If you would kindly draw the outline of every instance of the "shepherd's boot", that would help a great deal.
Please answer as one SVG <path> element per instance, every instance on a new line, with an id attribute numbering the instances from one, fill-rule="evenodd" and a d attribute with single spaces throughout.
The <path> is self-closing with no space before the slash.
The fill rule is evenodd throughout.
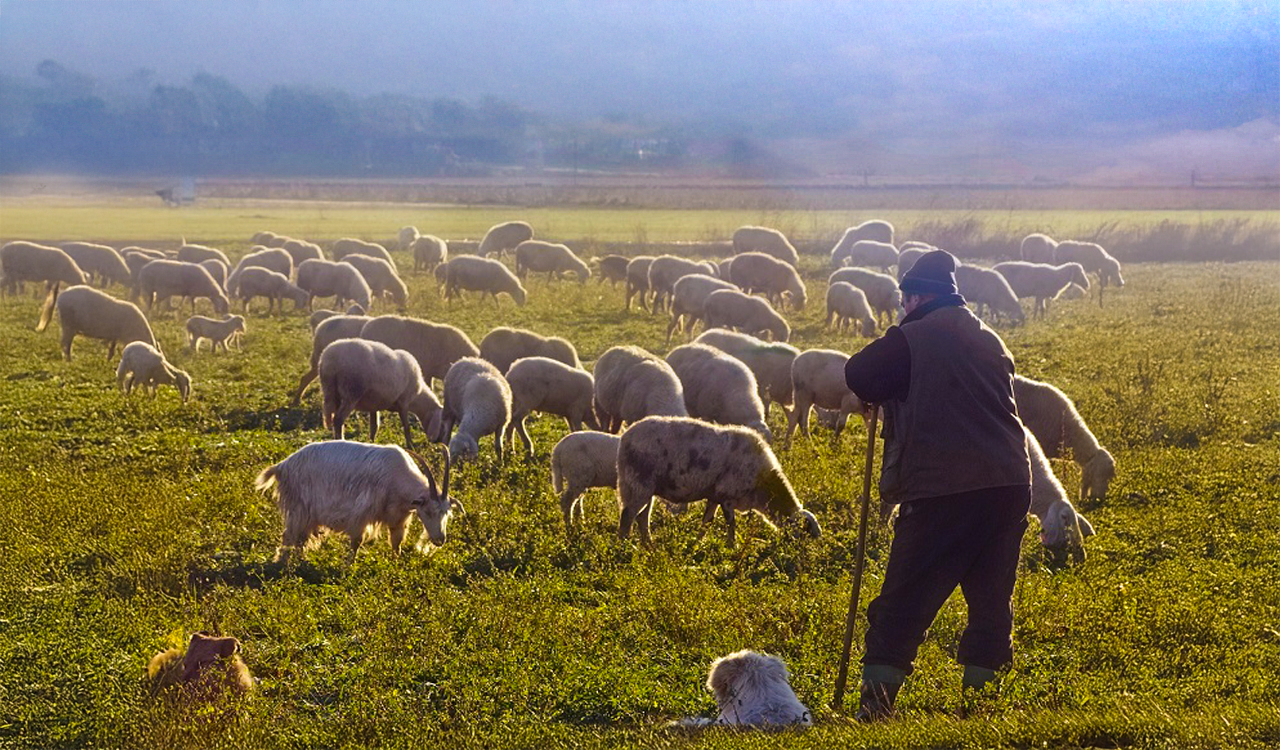
<path id="1" fill-rule="evenodd" d="M 968 718 L 988 710 L 992 707 L 999 695 L 999 685 L 997 671 L 972 665 L 965 665 L 962 681 L 962 690 L 960 714 L 960 718 Z"/>
<path id="2" fill-rule="evenodd" d="M 904 671 L 888 665 L 868 665 L 863 666 L 860 694 L 859 709 L 855 720 L 862 722 L 873 722 L 891 718 L 894 713 L 894 703 L 906 676 Z"/>

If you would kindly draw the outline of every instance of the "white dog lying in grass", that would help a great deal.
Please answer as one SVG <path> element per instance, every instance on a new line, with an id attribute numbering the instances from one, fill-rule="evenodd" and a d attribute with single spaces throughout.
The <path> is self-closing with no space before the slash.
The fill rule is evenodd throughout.
<path id="1" fill-rule="evenodd" d="M 743 650 L 720 658 L 712 663 L 706 685 L 715 697 L 721 714 L 715 719 L 691 718 L 676 723 L 681 727 L 725 726 L 758 727 L 810 726 L 812 722 L 811 713 L 799 700 L 789 684 L 789 673 L 783 661 L 778 657 L 747 650 Z"/>

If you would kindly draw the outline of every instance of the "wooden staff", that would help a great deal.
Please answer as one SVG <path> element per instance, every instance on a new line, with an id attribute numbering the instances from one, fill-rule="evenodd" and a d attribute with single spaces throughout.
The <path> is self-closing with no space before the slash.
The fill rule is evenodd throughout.
<path id="1" fill-rule="evenodd" d="M 843 643 L 843 650 L 836 683 L 833 707 L 840 710 L 843 706 L 854 629 L 859 605 L 861 583 L 865 558 L 871 482 L 879 407 L 873 404 L 868 430 L 868 435 L 861 500 L 859 533 L 851 596 Z"/>

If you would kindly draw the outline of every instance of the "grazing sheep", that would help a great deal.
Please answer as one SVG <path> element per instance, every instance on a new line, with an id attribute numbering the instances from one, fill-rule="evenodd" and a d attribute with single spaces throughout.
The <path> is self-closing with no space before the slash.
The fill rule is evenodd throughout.
<path id="1" fill-rule="evenodd" d="M 490 363 L 477 357 L 466 357 L 455 362 L 449 369 L 444 380 L 444 399 L 441 437 L 448 439 L 450 453 L 458 460 L 476 458 L 479 453 L 478 439 L 493 434 L 495 451 L 500 463 L 505 460 L 503 450 L 504 435 L 512 416 L 512 391 L 504 376 Z M 452 435 L 455 425 L 458 432 Z"/>
<path id="2" fill-rule="evenodd" d="M 319 363 L 319 376 L 323 397 L 322 415 L 325 427 L 331 429 L 335 440 L 344 440 L 344 423 L 353 411 L 368 413 L 371 444 L 376 439 L 379 423 L 379 412 L 383 410 L 395 411 L 399 414 L 408 450 L 414 450 L 409 419 L 410 413 L 419 420 L 430 441 L 438 436 L 442 419 L 442 405 L 424 378 L 418 363 L 408 352 L 393 349 L 379 342 L 360 339 L 342 339 L 329 344 L 322 352 Z"/>
<path id="3" fill-rule="evenodd" d="M 705 686 L 714 694 L 720 714 L 711 724 L 722 726 L 776 728 L 792 726 L 808 727 L 812 724 L 811 712 L 797 697 L 789 682 L 789 674 L 784 662 L 779 657 L 748 650 L 742 650 L 717 659 L 711 665 Z"/>
<path id="4" fill-rule="evenodd" d="M 403 310 L 407 304 L 408 294 L 407 287 L 394 268 L 383 259 L 354 253 L 346 256 L 342 262 L 350 264 L 358 270 L 370 288 L 371 300 L 389 295 L 398 308 Z"/>
<path id="5" fill-rule="evenodd" d="M 131 286 L 132 275 L 121 254 L 109 246 L 85 242 L 69 242 L 61 244 L 61 248 L 77 265 L 90 281 L 99 280 L 104 288 L 110 282 L 118 283 L 126 287 Z"/>
<path id="6" fill-rule="evenodd" d="M 888 273 L 890 267 L 898 264 L 900 256 L 899 251 L 892 244 L 870 240 L 860 240 L 851 247 L 843 262 L 849 266 L 863 266 L 879 268 L 883 273 Z"/>
<path id="7" fill-rule="evenodd" d="M 196 264 L 206 260 L 220 260 L 226 268 L 231 268 L 232 264 L 224 252 L 215 248 L 196 244 L 188 244 L 184 242 L 177 252 L 175 260 Z"/>
<path id="8" fill-rule="evenodd" d="M 191 299 L 192 313 L 195 313 L 195 299 L 203 297 L 209 299 L 216 313 L 224 316 L 229 310 L 229 300 L 215 280 L 204 267 L 196 263 L 172 260 L 153 260 L 141 268 L 138 274 L 138 291 L 149 312 L 158 300 L 167 304 L 169 297 L 178 296 L 180 300 Z"/>
<path id="9" fill-rule="evenodd" d="M 148 387 L 151 397 L 155 397 L 158 385 L 166 384 L 175 386 L 179 392 L 182 402 L 186 403 L 190 395 L 191 381 L 187 373 L 171 365 L 155 347 L 142 341 L 135 341 L 125 346 L 116 372 L 117 384 L 121 391 L 129 396 L 135 384 Z"/>
<path id="10" fill-rule="evenodd" d="M 479 346 L 479 356 L 493 364 L 501 372 L 506 372 L 516 360 L 526 357 L 548 357 L 580 370 L 582 366 L 575 348 L 571 342 L 559 337 L 545 337 L 531 331 L 506 327 L 498 327 L 490 331 L 482 340 Z"/>
<path id="11" fill-rule="evenodd" d="M 263 248 L 249 253 L 241 257 L 227 280 L 226 290 L 230 296 L 237 297 L 237 290 L 240 276 L 246 268 L 264 268 L 283 275 L 287 279 L 292 278 L 294 267 L 293 261 L 289 253 L 280 248 Z"/>
<path id="12" fill-rule="evenodd" d="M 931 246 L 917 247 L 916 246 L 908 247 L 903 246 L 899 254 L 896 277 L 899 282 L 921 256 L 937 248 Z"/>
<path id="13" fill-rule="evenodd" d="M 853 227 L 847 228 L 838 242 L 833 248 L 830 255 L 830 262 L 832 266 L 837 268 L 845 264 L 845 260 L 849 255 L 854 245 L 858 242 L 864 240 L 878 241 L 892 245 L 894 241 L 894 226 L 888 222 L 880 220 L 870 220 Z"/>
<path id="14" fill-rule="evenodd" d="M 441 264 L 446 262 L 449 258 L 447 243 L 442 239 L 433 235 L 420 235 L 412 244 L 411 249 L 413 254 L 415 271 L 424 270 L 432 272 Z"/>
<path id="15" fill-rule="evenodd" d="M 771 402 L 778 402 L 786 415 L 787 409 L 793 402 L 792 365 L 799 352 L 795 347 L 779 342 L 767 342 L 749 335 L 718 328 L 707 330 L 693 342 L 715 347 L 743 362 L 752 372 L 757 381 L 759 391 L 766 413 Z"/>
<path id="16" fill-rule="evenodd" d="M 1049 301 L 1067 286 L 1073 283 L 1087 289 L 1089 285 L 1089 281 L 1082 266 L 1077 263 L 1065 263 L 1058 266 L 1020 261 L 1010 261 L 997 264 L 991 269 L 1003 275 L 1018 298 L 1031 297 L 1035 299 L 1034 316 L 1047 316 Z"/>
<path id="17" fill-rule="evenodd" d="M 910 249 L 918 249 L 927 252 L 938 249 L 937 247 L 926 242 L 915 240 L 909 240 L 899 244 L 900 259 L 901 261 L 901 252 Z"/>
<path id="18" fill-rule="evenodd" d="M 393 349 L 400 349 L 409 352 L 418 362 L 424 377 L 429 383 L 434 379 L 443 380 L 454 363 L 464 358 L 479 356 L 479 350 L 464 332 L 453 326 L 413 318 L 396 316 L 381 316 L 372 319 L 362 328 L 359 335 L 362 339 L 381 342 Z"/>
<path id="19" fill-rule="evenodd" d="M 297 239 L 289 238 L 279 247 L 290 254 L 295 270 L 304 261 L 313 259 L 320 260 L 326 260 L 323 249 L 317 244 Z"/>
<path id="20" fill-rule="evenodd" d="M 624 310 L 629 310 L 632 298 L 638 293 L 640 306 L 647 312 L 649 311 L 647 300 L 650 291 L 648 274 L 651 264 L 655 260 L 655 256 L 637 256 L 629 261 L 626 268 L 626 281 Z"/>
<path id="21" fill-rule="evenodd" d="M 350 316 L 365 316 L 366 312 L 364 308 L 357 304 L 351 304 L 344 313 L 332 310 L 325 309 L 314 311 L 309 317 L 309 328 L 313 335 L 321 322 L 335 316 L 344 314 Z"/>
<path id="22" fill-rule="evenodd" d="M 828 280 L 829 286 L 842 281 L 862 290 L 878 322 L 882 316 L 892 322 L 901 307 L 902 297 L 897 280 L 891 276 L 860 268 L 843 268 L 832 273 Z"/>
<path id="23" fill-rule="evenodd" d="M 237 281 L 235 295 L 242 303 L 243 310 L 248 313 L 248 304 L 256 297 L 265 297 L 269 300 L 268 314 L 274 312 L 278 305 L 280 314 L 284 314 L 283 299 L 293 300 L 295 311 L 301 309 L 307 305 L 311 297 L 308 291 L 290 282 L 287 276 L 267 268 L 254 266 L 241 270 Z"/>
<path id="24" fill-rule="evenodd" d="M 340 261 L 351 255 L 363 255 L 369 257 L 379 258 L 385 261 L 398 272 L 394 259 L 383 245 L 354 238 L 344 238 L 335 241 L 331 248 L 331 255 L 334 261 Z"/>
<path id="25" fill-rule="evenodd" d="M 607 255 L 601 258 L 592 258 L 591 262 L 596 264 L 599 272 L 598 282 L 602 283 L 607 280 L 615 289 L 618 282 L 627 282 L 627 267 L 632 259 L 619 255 Z"/>
<path id="26" fill-rule="evenodd" d="M 767 300 L 734 290 L 718 290 L 709 295 L 704 306 L 704 321 L 708 328 L 717 327 L 732 328 L 751 334 L 769 333 L 775 341 L 787 341 L 790 335 L 790 328 L 785 319 L 774 310 Z"/>
<path id="27" fill-rule="evenodd" d="M 735 230 L 732 238 L 733 254 L 737 256 L 750 252 L 760 252 L 787 263 L 794 268 L 799 262 L 798 254 L 794 247 L 782 232 L 772 228 L 755 226 L 743 226 Z"/>
<path id="28" fill-rule="evenodd" d="M 604 352 L 597 361 L 594 369 L 595 383 L 595 410 L 602 429 L 615 434 L 624 423 L 637 421 L 651 415 L 687 416 L 682 387 L 678 376 L 667 363 L 645 350 L 632 346 L 615 346 Z"/>
<path id="29" fill-rule="evenodd" d="M 497 296 L 501 292 L 508 294 L 518 306 L 524 306 L 528 295 L 517 277 L 501 262 L 481 257 L 471 256 L 457 256 L 450 259 L 444 266 L 446 270 L 445 299 L 450 300 L 462 291 L 481 291 L 481 300 L 486 295 L 492 295 L 496 309 L 498 305 Z"/>
<path id="30" fill-rule="evenodd" d="M 489 229 L 479 245 L 477 255 L 485 257 L 496 253 L 500 258 L 505 252 L 513 250 L 522 242 L 532 239 L 534 235 L 534 231 L 528 223 L 521 221 L 511 221 L 495 225 Z"/>
<path id="31" fill-rule="evenodd" d="M 1047 235 L 1039 233 L 1033 233 L 1024 237 L 1020 244 L 1020 257 L 1022 261 L 1037 263 L 1051 264 L 1055 263 L 1057 242 Z"/>
<path id="32" fill-rule="evenodd" d="M 418 229 L 412 226 L 407 226 L 400 229 L 398 235 L 398 245 L 400 250 L 409 250 L 412 246 L 421 236 Z"/>
<path id="33" fill-rule="evenodd" d="M 1079 495 L 1081 499 L 1103 499 L 1115 474 L 1115 461 L 1111 454 L 1101 446 L 1080 415 L 1071 399 L 1060 390 L 1051 384 L 1016 375 L 1014 382 L 1014 394 L 1021 420 L 1036 438 L 1048 458 L 1065 457 L 1070 449 L 1071 458 L 1081 467 L 1082 477 Z"/>
<path id="34" fill-rule="evenodd" d="M 280 247 L 288 238 L 268 230 L 256 232 L 251 239 L 252 244 L 276 248 Z"/>
<path id="35" fill-rule="evenodd" d="M 1056 250 L 1055 259 L 1057 263 L 1079 263 L 1087 273 L 1098 273 L 1100 283 L 1099 304 L 1102 304 L 1102 292 L 1112 281 L 1118 286 L 1123 286 L 1124 282 L 1120 275 L 1120 263 L 1097 243 L 1067 240 L 1059 243 Z"/>
<path id="36" fill-rule="evenodd" d="M 815 517 L 803 508 L 768 444 L 754 431 L 739 426 L 717 425 L 686 417 L 650 417 L 632 424 L 621 436 L 618 453 L 619 538 L 628 538 L 633 523 L 637 523 L 642 541 L 650 545 L 649 521 L 655 494 L 671 504 L 683 505 L 699 500 L 707 500 L 704 522 L 711 522 L 718 507 L 725 517 L 728 543 L 732 548 L 736 541 L 736 511 L 755 511 L 773 524 L 798 517 L 811 537 L 819 537 L 821 529 Z"/>
<path id="37" fill-rule="evenodd" d="M 570 433 L 560 440 L 553 449 L 551 459 L 552 483 L 554 491 L 558 493 L 566 527 L 571 528 L 575 519 L 580 523 L 584 515 L 581 499 L 587 489 L 599 487 L 617 489 L 617 458 L 619 437 L 608 433 L 593 431 L 579 431 Z"/>
<path id="38" fill-rule="evenodd" d="M 239 351 L 239 337 L 246 332 L 245 319 L 239 315 L 232 315 L 222 320 L 218 320 L 202 316 L 191 316 L 186 322 L 187 341 L 190 353 L 199 352 L 199 343 L 203 338 L 211 342 L 211 351 L 215 353 L 220 345 L 225 353 L 228 349 L 228 342 L 235 343 Z"/>
<path id="39" fill-rule="evenodd" d="M 957 266 L 955 273 L 959 292 L 967 302 L 976 304 L 980 315 L 985 305 L 992 312 L 993 316 L 1008 315 L 1015 324 L 1025 322 L 1025 314 L 1015 294 L 1005 278 L 996 271 L 967 264 Z"/>
<path id="40" fill-rule="evenodd" d="M 164 255 L 158 251 L 151 251 L 129 246 L 121 251 L 122 256 L 130 272 L 131 281 L 129 285 L 131 294 L 134 299 L 140 298 L 140 294 L 138 282 L 140 272 L 143 267 L 154 260 L 166 259 Z"/>
<path id="41" fill-rule="evenodd" d="M 548 282 L 553 278 L 559 278 L 562 273 L 571 271 L 577 275 L 579 283 L 584 283 L 592 276 L 588 265 L 584 262 L 565 245 L 535 240 L 526 240 L 515 247 L 516 273 L 521 280 L 525 279 L 529 271 L 548 273 Z"/>
<path id="42" fill-rule="evenodd" d="M 846 323 L 851 325 L 856 322 L 860 325 L 860 333 L 866 337 L 874 337 L 877 323 L 865 294 L 862 290 L 847 282 L 838 281 L 829 285 L 826 298 L 827 310 L 826 326 L 830 327 L 834 320 L 837 330 L 843 330 Z"/>
<path id="43" fill-rule="evenodd" d="M 222 290 L 226 294 L 228 277 L 227 272 L 227 266 L 217 259 L 208 259 L 197 263 L 206 270 Z"/>
<path id="44" fill-rule="evenodd" d="M 363 327 L 375 318 L 361 315 L 335 315 L 320 322 L 314 330 L 308 371 L 301 377 L 297 388 L 291 395 L 290 404 L 294 406 L 299 404 L 302 396 L 309 384 L 317 378 L 319 373 L 319 362 L 325 348 L 330 344 L 341 339 L 360 338 Z"/>
<path id="45" fill-rule="evenodd" d="M 528 456 L 533 456 L 533 446 L 525 425 L 526 418 L 535 410 L 564 417 L 572 431 L 581 430 L 584 423 L 591 429 L 598 429 L 599 425 L 593 412 L 594 380 L 591 374 L 547 357 L 536 356 L 517 359 L 505 374 L 512 393 L 512 416 L 507 428 L 506 440 L 510 440 L 512 432 L 518 433 Z"/>
<path id="46" fill-rule="evenodd" d="M 667 307 L 667 300 L 672 293 L 675 282 L 683 276 L 699 273 L 714 277 L 719 273 L 717 267 L 709 262 L 700 262 L 669 255 L 656 257 L 649 266 L 648 275 L 648 286 L 653 295 L 651 311 L 656 312 Z"/>
<path id="47" fill-rule="evenodd" d="M 666 342 L 670 342 L 673 333 L 678 327 L 686 334 L 691 334 L 698 321 L 703 318 L 706 299 L 712 292 L 723 289 L 737 290 L 734 284 L 703 274 L 698 273 L 680 277 L 673 286 L 671 310 L 671 319 L 667 329 Z M 774 263 L 772 258 L 762 255 Z"/>
<path id="48" fill-rule="evenodd" d="M 1030 513 L 1037 517 L 1041 526 L 1040 541 L 1050 553 L 1055 564 L 1062 565 L 1068 555 L 1077 563 L 1085 562 L 1084 538 L 1094 534 L 1093 527 L 1072 505 L 1064 488 L 1055 475 L 1044 452 L 1034 434 L 1024 426 L 1032 468 Z"/>
<path id="49" fill-rule="evenodd" d="M 70 286 L 88 283 L 85 274 L 71 257 L 61 249 L 23 241 L 13 241 L 0 248 L 0 288 L 14 295 L 19 284 L 28 281 L 45 282 L 47 289 L 51 290 L 59 283 Z"/>
<path id="50" fill-rule="evenodd" d="M 737 424 L 754 430 L 769 441 L 774 437 L 765 421 L 764 407 L 759 395 L 759 386 L 751 370 L 739 360 L 709 345 L 693 343 L 675 348 L 668 353 L 666 360 L 680 380 L 687 412 L 689 416 L 721 424 Z"/>
<path id="51" fill-rule="evenodd" d="M 798 424 L 803 435 L 809 437 L 808 422 L 811 407 L 815 406 L 839 412 L 833 438 L 837 442 L 850 414 L 865 412 L 865 406 L 849 389 L 845 381 L 844 368 L 850 356 L 842 352 L 825 349 L 812 349 L 799 353 L 792 366 L 795 407 L 790 413 L 784 447 L 789 447 L 793 433 Z"/>
<path id="52" fill-rule="evenodd" d="M 1087 298 L 1089 295 L 1088 291 L 1076 284 L 1072 283 L 1062 289 L 1054 298 L 1054 300 L 1074 300 Z"/>
<path id="53" fill-rule="evenodd" d="M 778 260 L 764 253 L 749 252 L 735 256 L 731 265 L 728 278 L 748 293 L 762 293 L 774 304 L 780 307 L 784 294 L 796 310 L 802 310 L 807 301 L 806 288 L 794 266 Z"/>
<path id="54" fill-rule="evenodd" d="M 1109 284 L 1113 284 L 1118 287 L 1123 287 L 1125 283 L 1121 273 L 1121 267 L 1119 261 L 1109 255 L 1102 259 L 1099 274 L 1099 280 L 1102 289 L 1105 289 Z"/>
<path id="55" fill-rule="evenodd" d="M 443 545 L 447 539 L 447 526 L 454 505 L 461 506 L 449 497 L 450 455 L 444 450 L 444 476 L 438 490 L 431 469 L 424 464 L 425 476 L 405 449 L 394 445 L 374 445 L 350 441 L 327 441 L 308 444 L 285 459 L 261 471 L 255 482 L 256 490 L 273 493 L 284 517 L 285 529 L 277 560 L 287 561 L 293 548 L 305 545 L 325 527 L 348 536 L 349 561 L 353 561 L 369 527 L 388 527 L 392 553 L 397 556 L 410 517 L 416 512 L 424 528 L 424 537 L 434 545 Z"/>
<path id="56" fill-rule="evenodd" d="M 235 637 L 219 637 L 198 631 L 192 635 L 185 653 L 173 647 L 156 654 L 148 661 L 147 677 L 152 695 L 157 695 L 171 688 L 181 688 L 184 697 L 202 701 L 214 701 L 224 692 L 242 695 L 251 691 L 254 685 L 252 675 L 239 655 L 240 643 Z"/>
<path id="57" fill-rule="evenodd" d="M 351 300 L 367 310 L 371 307 L 372 293 L 367 282 L 355 267 L 349 264 L 316 259 L 307 259 L 297 266 L 297 286 L 307 291 L 309 296 L 307 304 L 308 310 L 312 307 L 315 297 L 335 297 L 338 305 Z"/>
<path id="58" fill-rule="evenodd" d="M 123 346 L 139 340 L 155 347 L 157 343 L 146 317 L 135 304 L 117 299 L 86 285 L 76 285 L 60 293 L 56 285 L 47 299 L 36 332 L 42 331 L 47 327 L 56 306 L 61 326 L 61 348 L 67 361 L 71 361 L 71 349 L 75 335 L 80 334 L 108 341 L 107 359 L 113 357 L 117 344 Z"/>

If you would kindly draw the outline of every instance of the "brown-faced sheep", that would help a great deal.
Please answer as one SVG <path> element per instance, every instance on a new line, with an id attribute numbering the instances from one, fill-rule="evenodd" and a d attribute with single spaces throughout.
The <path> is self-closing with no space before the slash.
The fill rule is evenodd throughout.
<path id="1" fill-rule="evenodd" d="M 772 434 L 765 421 L 764 407 L 759 395 L 759 386 L 751 370 L 742 362 L 709 345 L 695 343 L 677 347 L 668 353 L 666 360 L 681 381 L 688 416 L 722 424 L 736 424 L 755 430 L 767 440 L 772 441 Z"/>
<path id="2" fill-rule="evenodd" d="M 566 245 L 535 240 L 526 240 L 515 247 L 516 274 L 522 281 L 530 271 L 548 274 L 548 281 L 554 278 L 559 279 L 564 272 L 574 272 L 579 283 L 584 283 L 591 277 L 591 272 L 587 264 L 583 261 Z"/>
<path id="3" fill-rule="evenodd" d="M 449 440 L 449 452 L 458 460 L 476 458 L 479 453 L 478 440 L 487 435 L 493 434 L 495 451 L 500 463 L 504 461 L 504 436 L 512 416 L 512 392 L 504 376 L 490 363 L 477 357 L 469 357 L 458 360 L 451 366 L 444 380 L 444 398 L 441 437 Z M 456 425 L 457 433 L 452 433 Z"/>
<path id="4" fill-rule="evenodd" d="M 483 257 L 495 254 L 501 256 L 508 251 L 512 251 L 522 242 L 532 239 L 534 235 L 534 231 L 528 223 L 521 221 L 512 221 L 498 224 L 490 228 L 480 243 L 476 254 Z"/>
<path id="5" fill-rule="evenodd" d="M 572 431 L 580 431 L 585 423 L 591 430 L 599 427 L 593 410 L 594 380 L 591 374 L 547 357 L 534 356 L 517 359 L 507 371 L 505 376 L 512 392 L 512 416 L 507 428 L 506 438 L 509 443 L 513 431 L 519 435 L 528 456 L 533 456 L 533 445 L 524 422 L 532 412 L 538 411 L 563 417 Z"/>
<path id="6" fill-rule="evenodd" d="M 556 360 L 572 367 L 581 369 L 582 365 L 575 348 L 571 342 L 559 337 L 545 337 L 532 331 L 499 326 L 486 334 L 479 346 L 479 356 L 493 364 L 500 372 L 506 372 L 516 360 L 526 357 L 545 357 Z"/>
<path id="7" fill-rule="evenodd" d="M 407 287 L 394 268 L 383 259 L 354 253 L 346 256 L 342 262 L 350 264 L 358 270 L 371 290 L 371 299 L 378 299 L 389 295 L 398 308 L 403 310 L 408 302 L 408 292 Z"/>
<path id="8" fill-rule="evenodd" d="M 433 235 L 422 235 L 413 242 L 411 248 L 414 259 L 414 271 L 421 271 L 434 272 L 437 266 L 448 261 L 449 256 L 447 243 L 442 239 Z"/>
<path id="9" fill-rule="evenodd" d="M 57 286 L 46 302 L 37 331 L 42 331 L 47 327 L 56 306 L 61 326 L 61 348 L 66 360 L 70 362 L 73 339 L 78 334 L 108 341 L 107 360 L 113 356 L 117 345 L 123 346 L 135 341 L 141 341 L 155 347 L 157 342 L 146 317 L 135 304 L 117 299 L 86 285 L 76 285 L 59 294 Z"/>
<path id="10" fill-rule="evenodd" d="M 785 319 L 764 299 L 733 290 L 717 290 L 707 297 L 704 307 L 704 321 L 708 328 L 719 327 L 736 329 L 749 334 L 769 333 L 775 341 L 787 341 L 790 335 L 790 327 Z"/>
<path id="11" fill-rule="evenodd" d="M 157 653 L 148 661 L 147 676 L 152 695 L 158 695 L 172 688 L 180 688 L 185 696 L 194 700 L 209 701 L 215 700 L 225 693 L 243 695 L 252 691 L 254 684 L 252 676 L 239 654 L 241 644 L 235 637 L 220 637 L 198 632 L 193 634 L 185 651 L 173 648 Z"/>
<path id="12" fill-rule="evenodd" d="M 497 295 L 502 292 L 508 294 L 518 306 L 524 306 L 528 295 L 517 277 L 501 262 L 482 257 L 470 256 L 455 256 L 444 265 L 446 278 L 445 287 L 445 299 L 450 301 L 462 291 L 481 291 L 481 300 L 486 295 L 492 295 L 495 307 L 498 307 Z"/>
<path id="13" fill-rule="evenodd" d="M 314 298 L 334 296 L 338 305 L 350 301 L 359 304 L 366 310 L 371 309 L 372 293 L 364 278 L 355 267 L 349 264 L 309 258 L 297 266 L 297 285 L 308 292 L 308 310 L 313 306 Z"/>
<path id="14" fill-rule="evenodd" d="M 0 288 L 15 295 L 19 284 L 29 281 L 46 283 L 47 289 L 52 290 L 58 283 L 70 286 L 88 283 L 86 276 L 73 259 L 61 249 L 23 241 L 13 241 L 0 248 Z"/>
<path id="15" fill-rule="evenodd" d="M 668 364 L 651 353 L 634 346 L 615 346 L 604 352 L 595 363 L 595 410 L 602 429 L 615 434 L 625 422 L 633 422 L 652 415 L 687 416 L 682 387 L 679 378 Z"/>
<path id="16" fill-rule="evenodd" d="M 464 358 L 479 356 L 479 350 L 466 334 L 456 327 L 413 318 L 396 316 L 381 316 L 372 319 L 361 329 L 359 337 L 366 340 L 381 342 L 393 349 L 399 349 L 409 352 L 418 362 L 424 378 L 430 383 L 434 379 L 443 380 L 454 363 Z"/>
<path id="17" fill-rule="evenodd" d="M 116 373 L 117 385 L 126 396 L 130 394 L 135 385 L 145 386 L 153 399 L 156 394 L 158 385 L 172 385 L 176 387 L 183 403 L 187 403 L 191 388 L 191 379 L 187 373 L 171 365 L 155 347 L 142 341 L 135 341 L 125 346 Z"/>
<path id="18" fill-rule="evenodd" d="M 732 239 L 733 254 L 737 256 L 750 252 L 760 252 L 795 267 L 799 261 L 798 254 L 794 247 L 782 232 L 772 228 L 756 226 L 743 226 L 735 230 Z"/>
<path id="19" fill-rule="evenodd" d="M 127 287 L 131 286 L 132 278 L 130 270 L 121 254 L 112 247 L 88 242 L 68 242 L 61 245 L 61 249 L 66 252 L 91 281 L 98 280 L 104 288 L 110 281 Z"/>
<path id="20" fill-rule="evenodd" d="M 379 426 L 379 412 L 384 410 L 395 411 L 400 418 L 407 448 L 414 451 L 409 416 L 413 414 L 419 421 L 430 441 L 439 436 L 442 417 L 441 403 L 424 379 L 418 363 L 408 352 L 393 349 L 378 342 L 359 339 L 342 339 L 329 344 L 322 352 L 319 363 L 319 375 L 323 397 L 322 415 L 325 427 L 332 430 L 334 439 L 343 440 L 345 422 L 352 412 L 358 411 L 368 413 L 370 443 L 376 439 Z"/>
<path id="21" fill-rule="evenodd" d="M 218 320 L 202 316 L 191 316 L 186 322 L 185 326 L 189 351 L 193 354 L 198 352 L 200 340 L 206 339 L 210 341 L 212 352 L 216 352 L 220 346 L 224 352 L 228 351 L 228 342 L 234 342 L 239 350 L 239 337 L 246 332 L 245 319 L 239 315 L 232 315 L 222 320 Z"/>

